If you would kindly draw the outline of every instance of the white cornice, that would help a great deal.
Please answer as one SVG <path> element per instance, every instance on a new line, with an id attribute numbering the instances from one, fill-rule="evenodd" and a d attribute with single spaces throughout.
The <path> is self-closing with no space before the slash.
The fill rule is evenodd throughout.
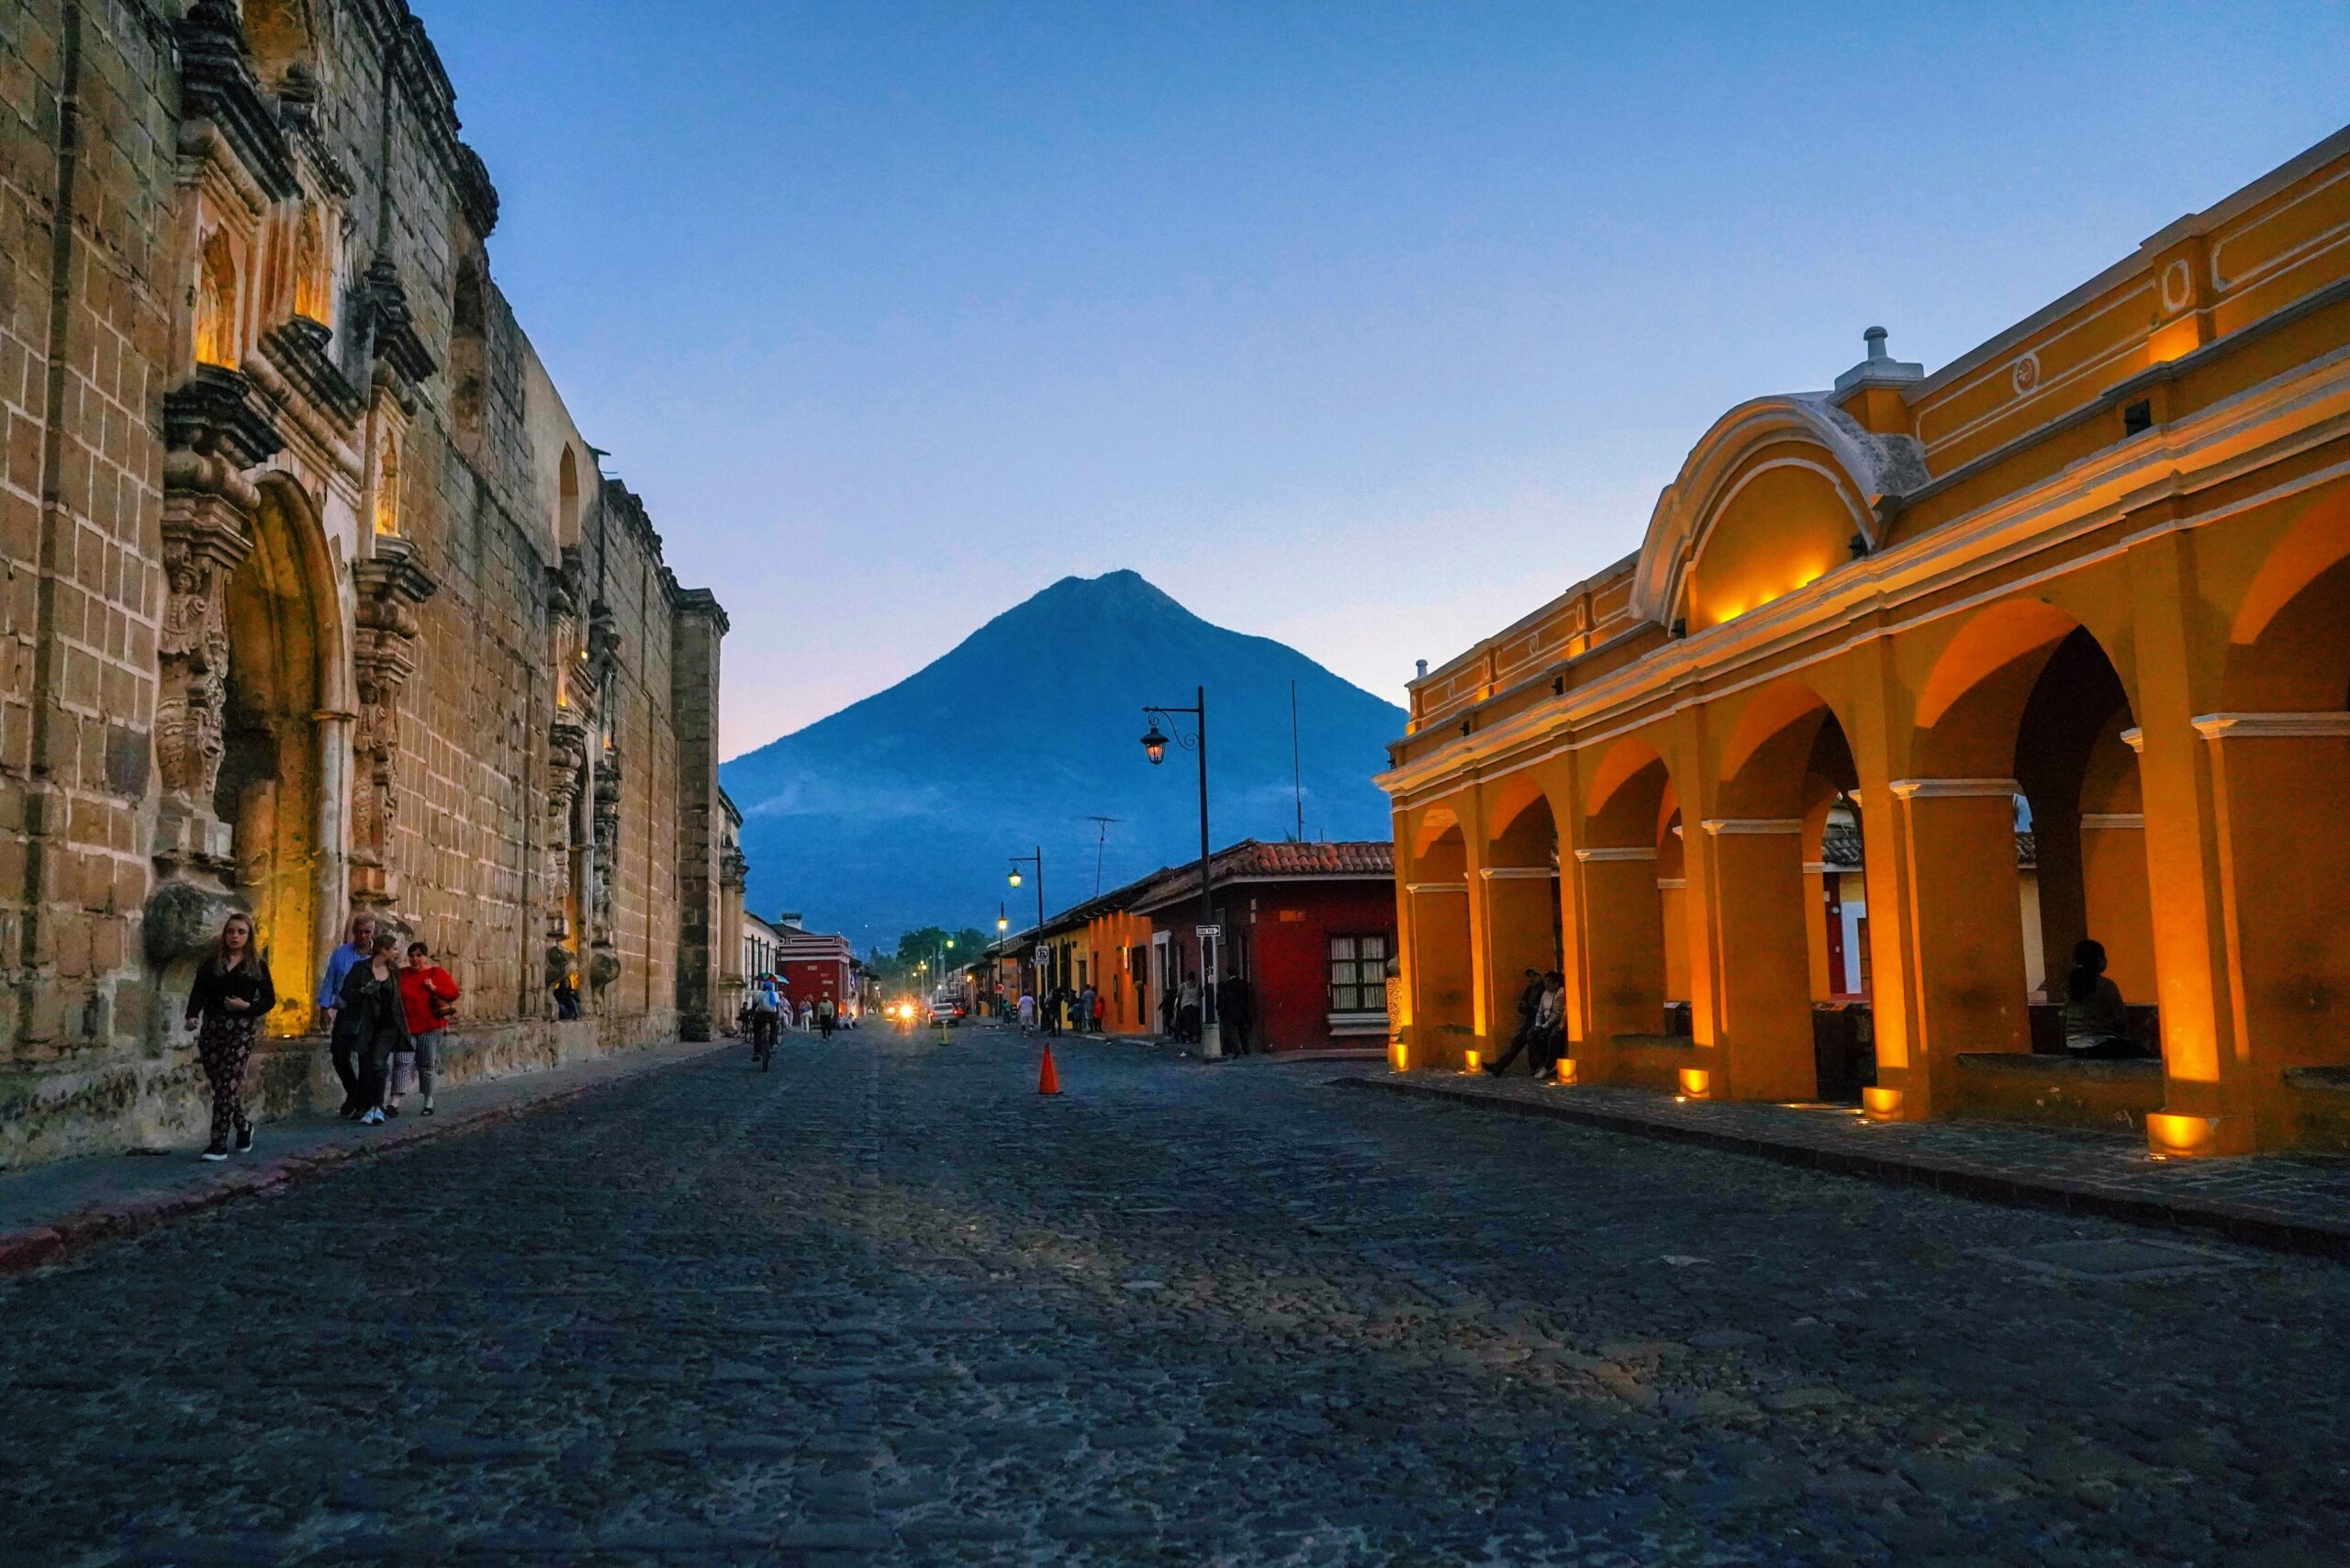
<path id="1" fill-rule="evenodd" d="M 1891 781 L 1888 787 L 1897 799 L 1976 798 L 2009 799 L 2021 792 L 2018 780 L 2011 778 L 1912 778 Z"/>
<path id="2" fill-rule="evenodd" d="M 1557 875 L 1556 868 L 1551 867 L 1489 867 L 1480 868 L 1480 876 L 1487 880 L 1538 879 L 1547 880 Z"/>
<path id="3" fill-rule="evenodd" d="M 1414 882 L 1406 884 L 1406 890 L 1412 894 L 1466 892 L 1470 890 L 1466 880 L 1445 882 Z"/>
<path id="4" fill-rule="evenodd" d="M 2324 738 L 2350 736 L 2350 711 L 2319 711 L 2289 712 L 2218 712 L 2196 716 L 2190 722 L 2208 740 L 2258 738 Z"/>
<path id="5" fill-rule="evenodd" d="M 1751 819 L 1719 818 L 1704 820 L 1701 825 L 1709 835 L 1731 835 L 1795 834 L 1802 832 L 1803 821 L 1798 818 Z"/>
<path id="6" fill-rule="evenodd" d="M 1651 846 L 1625 846 L 1578 848 L 1573 852 L 1578 862 L 1616 862 L 1653 861 L 1658 858 L 1658 850 Z"/>
<path id="7" fill-rule="evenodd" d="M 2142 830 L 2145 823 L 2143 812 L 2083 812 L 2079 819 L 2079 825 L 2084 831 L 2133 829 Z"/>

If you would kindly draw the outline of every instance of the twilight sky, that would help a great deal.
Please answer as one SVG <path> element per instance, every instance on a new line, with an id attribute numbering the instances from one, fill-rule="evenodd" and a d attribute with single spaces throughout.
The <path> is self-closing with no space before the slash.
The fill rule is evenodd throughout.
<path id="1" fill-rule="evenodd" d="M 1637 546 L 1656 495 L 1714 416 L 1751 395 L 1827 386 L 1881 321 L 1897 356 L 1939 365 L 2130 251 L 2350 120 L 2350 5 L 1707 5 L 881 4 L 874 0 L 416 0 L 458 88 L 460 114 L 504 198 L 492 265 L 588 435 L 651 507 L 681 581 L 715 588 L 730 612 L 722 726 L 729 756 L 890 684 L 1058 577 L 1132 566 L 1212 621 L 1283 640 L 1394 701 L 1417 656 L 1438 662 Z"/>

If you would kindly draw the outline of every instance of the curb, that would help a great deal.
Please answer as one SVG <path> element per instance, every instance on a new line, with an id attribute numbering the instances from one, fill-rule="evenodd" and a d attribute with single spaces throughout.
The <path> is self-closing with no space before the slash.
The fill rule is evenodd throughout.
<path id="1" fill-rule="evenodd" d="M 264 1193 L 352 1162 L 390 1157 L 422 1146 L 495 1126 L 576 1100 L 592 1092 L 658 1070 L 666 1063 L 643 1063 L 590 1082 L 565 1085 L 503 1104 L 405 1126 L 386 1137 L 362 1142 L 327 1145 L 243 1168 L 239 1173 L 198 1191 L 166 1193 L 74 1213 L 50 1223 L 0 1233 L 0 1280 L 44 1266 L 99 1243 L 136 1236 L 176 1219 Z M 677 1059 L 694 1060 L 708 1053 L 696 1051 Z"/>
<path id="2" fill-rule="evenodd" d="M 1825 1173 L 1917 1186 L 1974 1200 L 2098 1216 L 2144 1226 L 2199 1233 L 2268 1250 L 2350 1261 L 2350 1224 L 2300 1219 L 2254 1205 L 2208 1199 L 2162 1197 L 2118 1191 L 2055 1177 L 2037 1180 L 1946 1156 L 1872 1154 L 1781 1141 L 1717 1128 L 1666 1123 L 1593 1107 L 1465 1092 L 1428 1084 L 1351 1077 L 1332 1080 L 1333 1086 L 1373 1091 L 1551 1119 L 1668 1142 L 1694 1144 Z"/>

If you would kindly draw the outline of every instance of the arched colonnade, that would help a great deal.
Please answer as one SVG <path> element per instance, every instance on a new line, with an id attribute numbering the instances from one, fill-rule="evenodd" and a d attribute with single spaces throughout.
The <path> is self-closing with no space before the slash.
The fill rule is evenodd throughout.
<path id="1" fill-rule="evenodd" d="M 1559 681 L 1551 722 L 1521 721 L 1481 756 L 1462 723 L 1466 765 L 1395 793 L 1406 1065 L 1444 1070 L 1505 1044 L 1524 969 L 1558 967 L 1567 975 L 1566 1046 L 1578 1081 L 1646 1086 L 1695 1097 L 1854 1101 L 1887 1119 L 1962 1114 L 2147 1127 L 2157 1152 L 2193 1153 L 2350 1142 L 2350 923 L 2340 913 L 2350 847 L 2350 493 L 2335 488 L 2245 510 L 2219 527 L 2154 532 L 2019 587 L 1956 595 L 1830 643 L 1691 666 L 1586 716 Z M 2063 1055 L 2061 1001 L 2075 943 L 2101 942 L 2149 1060 L 2085 1065 Z"/>

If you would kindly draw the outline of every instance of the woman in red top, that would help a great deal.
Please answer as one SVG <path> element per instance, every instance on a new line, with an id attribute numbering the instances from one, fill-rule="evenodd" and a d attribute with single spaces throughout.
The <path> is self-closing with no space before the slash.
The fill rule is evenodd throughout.
<path id="1" fill-rule="evenodd" d="M 433 1092 L 440 1038 L 453 1017 L 461 990 L 447 970 L 431 962 L 427 945 L 416 941 L 408 948 L 408 962 L 398 978 L 405 1018 L 415 1045 L 412 1070 L 424 1098 L 422 1114 L 434 1114 Z M 387 1076 L 387 1113 L 397 1115 L 398 1072 Z"/>

